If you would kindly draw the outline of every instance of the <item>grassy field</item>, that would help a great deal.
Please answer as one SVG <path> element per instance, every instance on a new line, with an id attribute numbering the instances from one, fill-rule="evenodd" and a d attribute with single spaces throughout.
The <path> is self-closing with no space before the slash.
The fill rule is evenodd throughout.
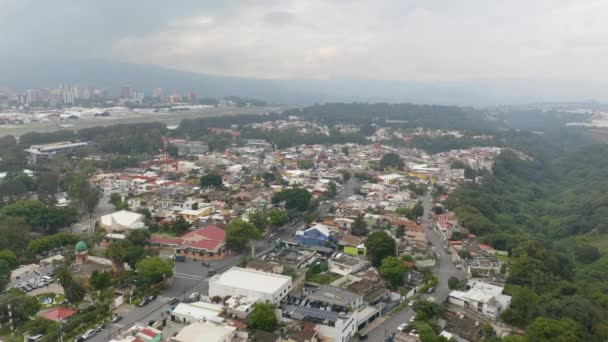
<path id="1" fill-rule="evenodd" d="M 12 135 L 19 136 L 29 132 L 49 132 L 63 130 L 74 130 L 99 126 L 106 126 L 118 124 L 149 122 L 161 122 L 170 125 L 177 125 L 184 119 L 188 119 L 217 116 L 232 115 L 257 114 L 261 114 L 269 112 L 279 112 L 292 107 L 286 106 L 270 106 L 266 107 L 242 108 L 216 108 L 204 111 L 195 111 L 162 113 L 140 114 L 132 114 L 116 116 L 105 118 L 86 118 L 63 122 L 62 124 L 66 124 L 73 125 L 73 127 L 61 128 L 57 122 L 41 122 L 33 123 L 21 126 L 0 127 L 0 136 Z"/>

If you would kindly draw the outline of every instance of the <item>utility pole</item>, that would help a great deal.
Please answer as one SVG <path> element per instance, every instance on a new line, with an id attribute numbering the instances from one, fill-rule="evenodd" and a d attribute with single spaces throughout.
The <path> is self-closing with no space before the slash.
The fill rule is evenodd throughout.
<path id="1" fill-rule="evenodd" d="M 14 324 L 12 316 L 12 307 L 10 303 L 7 306 L 8 313 L 11 336 L 14 336 Z"/>
<path id="2" fill-rule="evenodd" d="M 58 331 L 59 329 L 58 338 L 58 342 L 63 342 L 63 319 L 60 319 L 59 322 Z"/>

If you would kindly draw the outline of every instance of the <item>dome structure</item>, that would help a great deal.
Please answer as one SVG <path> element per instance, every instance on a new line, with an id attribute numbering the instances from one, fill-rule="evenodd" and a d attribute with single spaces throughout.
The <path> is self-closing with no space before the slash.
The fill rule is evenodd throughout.
<path id="1" fill-rule="evenodd" d="M 80 241 L 76 244 L 75 248 L 75 252 L 80 253 L 88 251 L 88 247 L 86 243 L 84 241 Z"/>

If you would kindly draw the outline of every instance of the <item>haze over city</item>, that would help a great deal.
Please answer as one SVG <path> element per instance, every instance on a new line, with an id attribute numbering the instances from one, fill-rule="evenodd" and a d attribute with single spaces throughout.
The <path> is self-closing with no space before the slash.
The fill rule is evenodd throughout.
<path id="1" fill-rule="evenodd" d="M 43 63 L 54 82 L 77 82 L 77 79 L 61 80 L 59 74 L 74 68 L 111 70 L 114 62 L 149 65 L 208 75 L 280 80 L 275 83 L 294 93 L 316 94 L 301 101 L 356 98 L 384 98 L 390 100 L 424 100 L 443 103 L 490 104 L 543 101 L 604 99 L 605 78 L 608 74 L 608 66 L 602 61 L 608 50 L 604 43 L 608 27 L 602 15 L 608 8 L 604 1 L 515 1 L 501 2 L 479 1 L 460 2 L 430 1 L 183 1 L 178 6 L 160 1 L 51 2 L 4 0 L 0 2 L 0 43 L 4 52 L 2 60 L 16 62 L 21 79 L 31 79 L 30 86 L 48 86 L 49 79 L 27 74 L 28 64 Z M 140 82 L 141 87 L 156 87 L 143 79 L 121 80 L 114 76 L 115 84 Z M 0 85 L 11 86 L 13 70 L 3 63 L 7 77 Z M 425 95 L 426 90 L 438 93 L 434 101 Z M 88 77 L 105 81 L 102 72 Z M 146 69 L 152 79 L 158 69 Z M 267 88 L 270 83 L 256 83 Z"/>
<path id="2" fill-rule="evenodd" d="M 0 342 L 608 342 L 608 62 L 607 1 L 291 0 L 71 1 L 0 0 Z"/>

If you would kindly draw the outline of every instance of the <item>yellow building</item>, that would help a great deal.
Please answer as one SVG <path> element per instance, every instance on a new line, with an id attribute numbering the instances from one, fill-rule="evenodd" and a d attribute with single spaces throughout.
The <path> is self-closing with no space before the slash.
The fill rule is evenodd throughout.
<path id="1" fill-rule="evenodd" d="M 210 206 L 206 207 L 205 207 L 194 210 L 184 210 L 179 213 L 179 215 L 183 217 L 186 221 L 193 222 L 201 218 L 211 215 L 214 211 L 214 207 Z"/>

